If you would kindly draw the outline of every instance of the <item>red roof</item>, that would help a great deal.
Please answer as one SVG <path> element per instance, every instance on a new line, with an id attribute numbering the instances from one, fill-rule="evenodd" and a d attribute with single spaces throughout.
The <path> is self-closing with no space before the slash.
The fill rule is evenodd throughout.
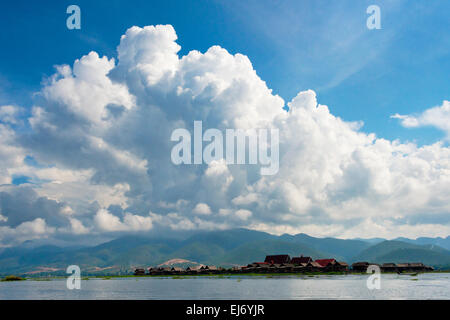
<path id="1" fill-rule="evenodd" d="M 270 255 L 265 257 L 265 262 L 273 264 L 278 264 L 289 263 L 290 261 L 290 256 L 288 255 Z"/>
<path id="2" fill-rule="evenodd" d="M 320 264 L 320 265 L 324 267 L 330 264 L 332 264 L 336 263 L 336 260 L 334 259 L 319 259 L 314 261 Z"/>
<path id="3" fill-rule="evenodd" d="M 308 263 L 312 261 L 312 258 L 310 257 L 306 257 L 300 256 L 302 257 L 293 257 L 291 261 L 292 264 L 295 264 Z"/>

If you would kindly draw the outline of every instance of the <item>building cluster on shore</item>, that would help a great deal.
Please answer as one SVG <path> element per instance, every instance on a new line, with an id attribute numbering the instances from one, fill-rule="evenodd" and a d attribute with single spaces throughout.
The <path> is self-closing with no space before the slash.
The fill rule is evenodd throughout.
<path id="1" fill-rule="evenodd" d="M 366 272 L 370 265 L 375 265 L 379 267 L 382 272 L 418 272 L 433 271 L 432 267 L 426 266 L 421 263 L 401 263 L 397 264 L 391 263 L 385 263 L 381 265 L 367 262 L 356 262 L 350 266 L 345 262 L 338 261 L 334 259 L 320 259 L 314 260 L 310 257 L 301 256 L 292 258 L 288 255 L 270 255 L 265 258 L 264 262 L 255 262 L 251 263 L 246 266 L 235 267 L 228 269 L 212 266 L 204 265 L 197 267 L 188 267 L 185 269 L 177 267 L 151 267 L 146 270 L 142 268 L 135 269 L 134 275 L 182 275 L 205 274 L 216 274 L 233 273 L 237 274 L 254 273 L 292 273 L 325 272 Z"/>
<path id="2" fill-rule="evenodd" d="M 371 265 L 377 265 L 382 272 L 399 272 L 397 273 L 406 272 L 422 272 L 431 271 L 435 270 L 432 267 L 424 265 L 423 263 L 399 263 L 397 264 L 393 263 L 389 263 L 377 264 L 366 262 L 357 262 L 352 264 L 352 271 L 357 272 L 366 272 L 370 264 Z"/>

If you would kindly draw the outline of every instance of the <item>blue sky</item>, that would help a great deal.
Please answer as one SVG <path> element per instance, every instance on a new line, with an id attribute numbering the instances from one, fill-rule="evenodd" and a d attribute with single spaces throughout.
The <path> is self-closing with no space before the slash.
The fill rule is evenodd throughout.
<path id="1" fill-rule="evenodd" d="M 0 13 L 0 247 L 34 239 L 89 240 L 88 236 L 112 238 L 125 232 L 149 232 L 160 233 L 240 227 L 280 234 L 301 232 L 316 236 L 354 237 L 445 236 L 450 235 L 450 76 L 449 2 L 445 0 L 425 1 L 384 0 L 294 1 L 184 1 L 16 1 L 3 4 Z M 279 128 L 279 171 L 270 177 L 259 174 L 258 165 L 225 163 L 223 159 L 200 165 L 178 165 L 171 160 L 172 132 L 181 127 L 189 130 L 194 121 L 202 121 L 204 128 Z M 73 3 L 81 7 L 81 31 L 66 28 L 67 7 Z M 381 9 L 381 30 L 368 30 L 366 8 L 376 3 Z M 289 102 L 289 113 L 281 109 Z"/>
<path id="2" fill-rule="evenodd" d="M 392 114 L 413 114 L 438 105 L 450 96 L 449 57 L 450 44 L 448 14 L 450 5 L 448 1 L 206 1 L 199 1 L 195 6 L 188 1 L 46 1 L 32 2 L 19 0 L 2 4 L 0 15 L 0 38 L 3 48 L 0 52 L 0 104 L 19 104 L 29 108 L 33 102 L 32 93 L 39 90 L 41 81 L 54 72 L 54 65 L 71 62 L 92 50 L 114 58 L 119 37 L 132 25 L 172 24 L 177 32 L 181 56 L 193 49 L 203 52 L 216 43 L 232 53 L 243 53 L 250 58 L 258 75 L 287 102 L 301 90 L 312 89 L 317 92 L 319 103 L 328 105 L 333 113 L 349 121 L 365 121 L 364 130 L 392 140 L 398 138 L 404 141 L 416 141 L 419 145 L 434 142 L 443 137 L 443 133 L 430 127 L 413 129 L 403 128 L 397 119 L 389 119 Z M 69 30 L 65 27 L 66 9 L 69 4 L 79 4 L 82 14 L 82 30 Z M 366 29 L 366 6 L 375 3 L 381 7 L 381 30 Z"/>

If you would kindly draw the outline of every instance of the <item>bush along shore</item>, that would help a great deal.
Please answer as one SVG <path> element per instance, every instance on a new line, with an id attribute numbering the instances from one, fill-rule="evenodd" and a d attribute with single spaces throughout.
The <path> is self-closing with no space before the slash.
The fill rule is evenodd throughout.
<path id="1" fill-rule="evenodd" d="M 21 281 L 26 279 L 23 278 L 18 276 L 10 275 L 5 277 L 1 279 L 0 280 L 1 281 L 5 282 L 8 281 Z"/>
<path id="2" fill-rule="evenodd" d="M 220 274 L 224 275 L 245 274 L 335 274 L 358 273 L 364 273 L 374 271 L 397 273 L 420 272 L 426 272 L 433 271 L 433 268 L 420 263 L 392 263 L 376 264 L 368 262 L 356 262 L 350 266 L 346 263 L 332 259 L 322 259 L 314 260 L 310 257 L 301 256 L 292 258 L 288 255 L 270 255 L 262 262 L 255 262 L 251 263 L 246 266 L 239 266 L 228 269 L 209 265 L 203 265 L 195 267 L 188 267 L 184 269 L 177 267 L 164 266 L 144 268 L 136 268 L 133 275 L 140 276 L 148 275 L 152 276 L 171 275 L 207 275 Z"/>

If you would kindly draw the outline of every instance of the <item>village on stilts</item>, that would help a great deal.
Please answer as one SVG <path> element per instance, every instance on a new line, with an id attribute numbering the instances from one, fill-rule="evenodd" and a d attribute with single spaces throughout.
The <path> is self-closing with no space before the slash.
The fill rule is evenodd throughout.
<path id="1" fill-rule="evenodd" d="M 136 268 L 134 274 L 139 276 L 148 275 L 179 275 L 226 274 L 273 273 L 334 273 L 365 273 L 371 264 L 377 266 L 381 272 L 395 272 L 399 273 L 408 272 L 422 272 L 433 271 L 433 268 L 422 263 L 387 263 L 379 264 L 367 262 L 356 262 L 349 266 L 346 262 L 338 261 L 332 258 L 328 259 L 320 259 L 314 260 L 310 257 L 302 256 L 292 258 L 286 254 L 281 255 L 268 255 L 263 262 L 255 262 L 251 263 L 246 266 L 237 266 L 230 268 L 225 268 L 208 265 L 202 265 L 194 267 L 183 268 L 172 266 L 164 266 L 144 268 Z"/>

